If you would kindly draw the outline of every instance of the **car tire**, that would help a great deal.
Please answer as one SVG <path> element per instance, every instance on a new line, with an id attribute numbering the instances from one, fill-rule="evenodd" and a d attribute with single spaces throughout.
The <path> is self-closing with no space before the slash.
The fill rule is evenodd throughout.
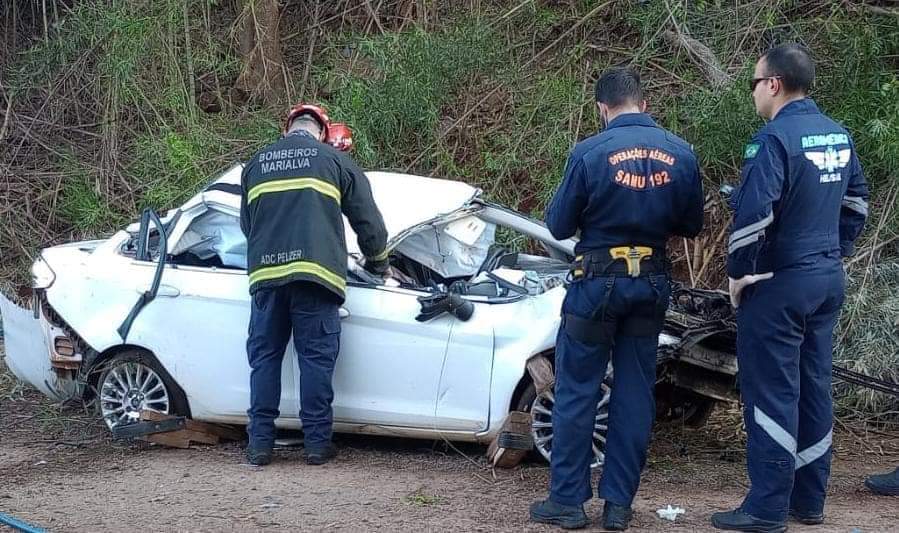
<path id="1" fill-rule="evenodd" d="M 551 417 L 552 391 L 547 391 L 538 396 L 534 383 L 530 382 L 522 393 L 515 410 L 531 413 L 532 417 L 531 435 L 534 441 L 534 449 L 532 454 L 549 462 L 551 457 L 551 442 L 552 438 Z M 612 379 L 611 374 L 603 381 L 603 396 L 597 407 L 596 428 L 594 435 L 594 459 L 591 463 L 591 468 L 599 468 L 604 464 L 606 437 L 608 430 L 609 399 L 610 399 Z"/>
<path id="2" fill-rule="evenodd" d="M 682 424 L 685 428 L 696 429 L 704 426 L 712 413 L 718 401 L 714 399 L 701 395 L 691 390 L 673 386 L 669 384 L 661 384 L 656 387 L 656 421 L 661 422 Z"/>
<path id="3" fill-rule="evenodd" d="M 686 427 L 693 429 L 697 429 L 703 427 L 710 417 L 717 403 L 715 400 L 706 398 L 697 398 L 683 407 L 683 422 Z"/>
<path id="4" fill-rule="evenodd" d="M 96 389 L 96 400 L 99 413 L 110 430 L 116 426 L 134 423 L 139 420 L 140 410 L 149 409 L 165 414 L 189 416 L 190 412 L 185 393 L 152 354 L 143 350 L 128 349 L 100 363 L 95 371 L 99 373 Z"/>

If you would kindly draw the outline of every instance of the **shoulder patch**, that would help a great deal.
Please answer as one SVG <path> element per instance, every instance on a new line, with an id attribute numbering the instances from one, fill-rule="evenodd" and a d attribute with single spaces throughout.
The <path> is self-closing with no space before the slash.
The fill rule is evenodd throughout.
<path id="1" fill-rule="evenodd" d="M 754 158 L 758 154 L 760 147 L 760 143 L 750 143 L 745 146 L 744 152 L 744 156 L 743 154 L 744 159 L 750 159 Z"/>

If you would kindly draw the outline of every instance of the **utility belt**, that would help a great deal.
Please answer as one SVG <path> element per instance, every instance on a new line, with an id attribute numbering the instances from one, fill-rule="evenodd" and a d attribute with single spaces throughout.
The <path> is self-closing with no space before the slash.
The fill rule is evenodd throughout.
<path id="1" fill-rule="evenodd" d="M 644 246 L 620 246 L 615 247 L 595 249 L 576 256 L 569 273 L 569 281 L 576 281 L 598 277 L 625 275 L 635 278 L 657 273 L 666 273 L 670 271 L 670 265 L 664 249 L 655 249 Z"/>
<path id="2" fill-rule="evenodd" d="M 670 264 L 663 249 L 655 250 L 651 247 L 637 246 L 622 246 L 592 250 L 577 256 L 569 274 L 571 282 L 598 277 L 606 277 L 605 290 L 601 302 L 589 317 L 585 318 L 573 314 L 563 313 L 561 327 L 574 339 L 589 345 L 602 345 L 613 346 L 617 334 L 638 337 L 657 337 L 662 329 L 668 301 L 663 299 L 661 290 L 665 287 L 653 278 L 647 279 L 655 295 L 654 312 L 639 316 L 626 316 L 620 317 L 606 311 L 615 285 L 616 278 L 625 275 L 634 278 L 645 277 L 651 274 L 670 272 Z"/>

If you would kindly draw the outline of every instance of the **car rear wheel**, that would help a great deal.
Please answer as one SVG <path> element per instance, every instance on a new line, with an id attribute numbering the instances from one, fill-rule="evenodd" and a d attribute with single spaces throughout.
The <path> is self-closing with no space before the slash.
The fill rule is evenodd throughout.
<path id="1" fill-rule="evenodd" d="M 551 461 L 553 438 L 552 415 L 555 400 L 553 391 L 549 390 L 537 395 L 535 385 L 531 382 L 523 393 L 518 405 L 517 410 L 528 412 L 532 415 L 532 421 L 531 432 L 534 442 L 535 451 L 548 461 Z M 602 391 L 595 415 L 592 442 L 593 459 L 591 463 L 591 468 L 601 467 L 604 463 L 605 459 L 606 439 L 608 431 L 609 405 L 610 401 L 612 380 L 610 373 L 601 385 Z"/>
<path id="2" fill-rule="evenodd" d="M 101 364 L 102 370 L 97 386 L 99 410 L 104 421 L 110 429 L 139 421 L 141 411 L 145 409 L 165 414 L 182 415 L 189 415 L 186 398 L 183 392 L 169 375 L 153 357 L 147 353 L 139 350 L 130 350 L 121 353 Z"/>

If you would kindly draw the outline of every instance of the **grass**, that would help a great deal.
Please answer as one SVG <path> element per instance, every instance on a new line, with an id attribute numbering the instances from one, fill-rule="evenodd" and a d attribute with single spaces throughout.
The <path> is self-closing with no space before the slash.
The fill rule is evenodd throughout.
<path id="1" fill-rule="evenodd" d="M 437 505 L 441 503 L 441 499 L 439 496 L 427 494 L 424 490 L 424 488 L 421 488 L 416 491 L 402 498 L 402 502 L 407 505 L 418 507 L 427 507 Z"/>
<path id="2" fill-rule="evenodd" d="M 363 166 L 375 168 L 402 168 L 413 160 L 420 151 L 428 149 L 434 141 L 438 132 L 438 121 L 446 105 L 473 75 L 497 66 L 499 57 L 492 45 L 493 33 L 475 20 L 435 32 L 428 32 L 418 29 L 371 38 L 348 35 L 334 40 L 329 58 L 316 74 L 319 83 L 332 87 L 333 95 L 326 100 L 332 115 L 349 122 L 354 127 L 355 156 Z M 368 66 L 361 73 L 349 70 L 353 60 L 348 61 L 339 51 L 346 49 L 345 42 L 351 42 L 358 55 L 355 60 Z M 425 158 L 424 164 L 432 163 L 433 159 Z"/>
<path id="3" fill-rule="evenodd" d="M 23 382 L 17 380 L 17 379 L 6 366 L 4 361 L 0 357 L 0 403 L 4 402 L 8 402 L 21 399 L 25 386 Z"/>
<path id="4" fill-rule="evenodd" d="M 899 354 L 899 293 L 896 289 L 899 285 L 899 263 L 889 263 L 850 277 L 849 295 L 844 305 L 842 321 L 837 334 L 835 361 L 859 372 L 899 384 L 899 366 L 896 359 Z M 838 405 L 844 414 L 873 413 L 885 414 L 887 418 L 895 418 L 899 411 L 899 399 L 880 393 L 858 387 L 842 385 L 838 390 Z"/>
<path id="5" fill-rule="evenodd" d="M 83 165 L 75 156 L 69 155 L 58 164 L 65 176 L 59 199 L 59 214 L 76 229 L 83 232 L 93 232 L 113 229 L 129 218 L 116 205 L 111 205 L 110 198 L 98 191 L 96 187 L 96 181 L 91 178 L 90 169 Z"/>

